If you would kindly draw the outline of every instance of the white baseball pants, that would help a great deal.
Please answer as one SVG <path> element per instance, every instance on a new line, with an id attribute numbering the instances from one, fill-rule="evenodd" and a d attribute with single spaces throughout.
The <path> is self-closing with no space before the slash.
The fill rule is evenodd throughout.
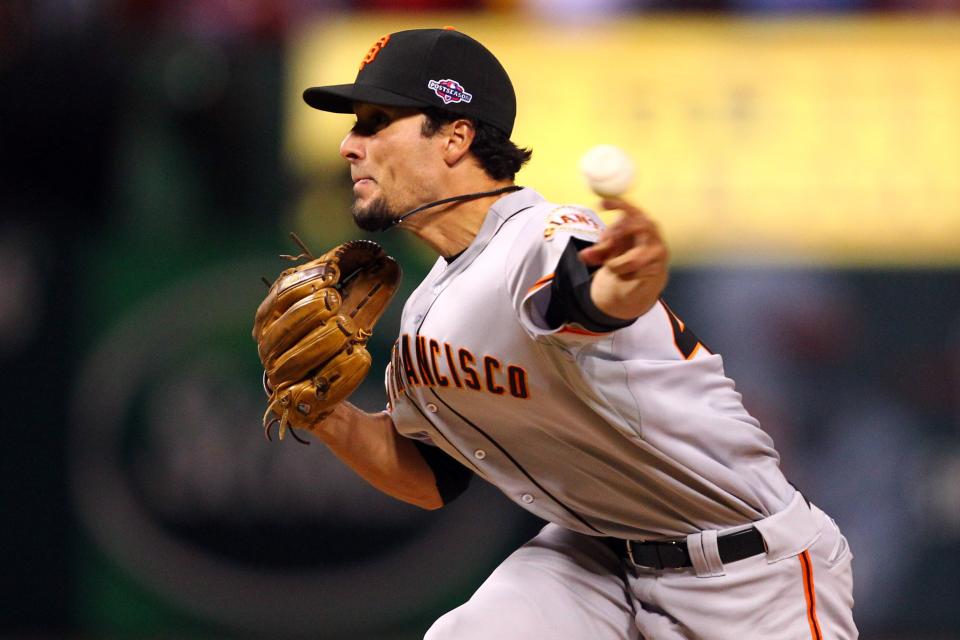
<path id="1" fill-rule="evenodd" d="M 835 523 L 818 508 L 807 505 L 799 493 L 784 511 L 755 524 L 763 536 L 768 553 L 722 565 L 716 551 L 716 537 L 725 531 L 696 533 L 686 539 L 695 565 L 691 569 L 663 570 L 625 569 L 609 548 L 592 538 L 549 523 L 538 535 L 507 558 L 466 603 L 440 618 L 427 633 L 424 640 L 721 640 L 765 639 L 802 640 L 846 640 L 858 637 L 852 614 L 852 553 Z"/>

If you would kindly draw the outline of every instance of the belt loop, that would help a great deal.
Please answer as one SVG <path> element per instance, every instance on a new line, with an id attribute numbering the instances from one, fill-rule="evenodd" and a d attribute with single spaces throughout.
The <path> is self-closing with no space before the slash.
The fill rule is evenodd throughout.
<path id="1" fill-rule="evenodd" d="M 766 548 L 767 562 L 772 563 L 797 555 L 812 545 L 820 536 L 824 520 L 818 519 L 802 494 L 796 492 L 789 504 L 780 511 L 754 523 L 754 527 L 758 530 L 763 538 Z"/>
<path id="2" fill-rule="evenodd" d="M 705 557 L 712 576 L 720 576 L 725 575 L 724 566 L 720 554 L 718 544 L 718 530 L 707 530 L 702 532 L 701 540 Z"/>
<path id="3" fill-rule="evenodd" d="M 704 554 L 701 542 L 702 532 L 698 532 L 687 536 L 686 540 L 688 552 L 691 559 L 691 563 L 698 577 L 709 577 L 711 573 Z"/>
<path id="4" fill-rule="evenodd" d="M 686 539 L 687 549 L 695 572 L 698 577 L 715 577 L 725 575 L 723 564 L 720 558 L 717 540 L 718 532 L 714 530 L 706 530 L 697 533 L 688 535 Z"/>

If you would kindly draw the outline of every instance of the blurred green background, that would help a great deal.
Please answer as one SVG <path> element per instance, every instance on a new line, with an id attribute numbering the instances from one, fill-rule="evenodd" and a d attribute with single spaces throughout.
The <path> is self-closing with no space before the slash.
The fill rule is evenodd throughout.
<path id="1" fill-rule="evenodd" d="M 450 507 L 429 514 L 393 501 L 362 484 L 319 444 L 264 443 L 259 426 L 264 403 L 250 327 L 264 285 L 284 267 L 293 229 L 317 251 L 361 234 L 349 221 L 349 179 L 335 148 L 352 119 L 311 111 L 298 98 L 304 86 L 351 81 L 360 57 L 378 36 L 401 28 L 453 24 L 490 45 L 514 77 L 521 105 L 514 140 L 534 148 L 534 160 L 517 178 L 555 201 L 595 202 L 576 176 L 576 159 L 591 144 L 615 141 L 637 158 L 640 176 L 632 196 L 663 224 L 677 262 L 666 297 L 703 340 L 722 355 L 748 406 L 775 438 L 788 478 L 836 518 L 854 547 L 858 625 L 868 638 L 960 638 L 960 326 L 960 3 L 850 0 L 635 0 L 341 1 L 305 0 L 7 0 L 0 4 L 0 345 L 8 421 L 2 452 L 3 566 L 0 636 L 14 638 L 310 638 L 407 640 L 420 637 L 433 619 L 463 601 L 501 559 L 543 525 L 479 482 Z M 374 235 L 405 267 L 404 289 L 373 338 L 374 370 L 353 400 L 370 411 L 383 407 L 382 371 L 405 298 L 435 259 L 406 235 Z"/>

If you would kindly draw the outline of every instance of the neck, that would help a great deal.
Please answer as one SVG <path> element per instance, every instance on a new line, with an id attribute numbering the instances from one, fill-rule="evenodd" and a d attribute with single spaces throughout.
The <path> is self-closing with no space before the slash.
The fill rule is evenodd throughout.
<path id="1" fill-rule="evenodd" d="M 449 258 L 462 252 L 472 243 L 482 225 L 490 206 L 500 198 L 508 194 L 498 194 L 464 201 L 457 201 L 428 210 L 404 220 L 399 226 L 415 234 L 437 253 L 445 258 Z M 478 188 L 462 190 L 463 194 L 483 191 L 488 191 L 510 186 L 512 182 L 504 181 L 482 185 Z"/>

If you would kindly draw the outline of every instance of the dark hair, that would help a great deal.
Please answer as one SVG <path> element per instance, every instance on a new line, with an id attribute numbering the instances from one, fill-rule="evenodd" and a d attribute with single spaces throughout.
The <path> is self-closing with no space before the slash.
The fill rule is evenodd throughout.
<path id="1" fill-rule="evenodd" d="M 532 157 L 532 149 L 517 147 L 504 132 L 490 124 L 435 107 L 428 107 L 422 110 L 426 118 L 421 130 L 422 135 L 429 137 L 435 134 L 443 125 L 459 119 L 467 119 L 474 123 L 475 135 L 470 150 L 486 173 L 495 180 L 513 180 L 517 172 Z"/>

